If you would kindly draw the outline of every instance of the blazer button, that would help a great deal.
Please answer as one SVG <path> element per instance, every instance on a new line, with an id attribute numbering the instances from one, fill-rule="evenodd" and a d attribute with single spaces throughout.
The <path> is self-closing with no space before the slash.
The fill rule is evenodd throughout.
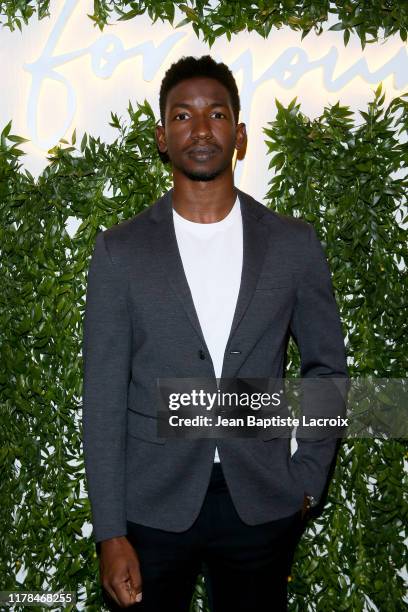
<path id="1" fill-rule="evenodd" d="M 201 360 L 205 360 L 206 356 L 205 358 L 205 354 L 203 350 L 201 349 L 200 348 L 198 355 L 199 353 L 199 357 Z"/>

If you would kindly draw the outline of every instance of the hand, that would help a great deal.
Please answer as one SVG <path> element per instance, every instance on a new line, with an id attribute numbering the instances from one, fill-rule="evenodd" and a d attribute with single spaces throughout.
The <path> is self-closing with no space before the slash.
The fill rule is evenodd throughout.
<path id="1" fill-rule="evenodd" d="M 142 583 L 139 560 L 135 550 L 125 536 L 121 536 L 102 541 L 100 547 L 100 580 L 103 587 L 119 607 L 128 607 L 142 600 Z"/>

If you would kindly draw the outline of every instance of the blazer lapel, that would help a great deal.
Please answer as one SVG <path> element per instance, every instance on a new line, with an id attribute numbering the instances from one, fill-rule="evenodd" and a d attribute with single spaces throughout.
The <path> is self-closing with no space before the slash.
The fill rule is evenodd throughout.
<path id="1" fill-rule="evenodd" d="M 151 218 L 154 223 L 154 230 L 152 233 L 152 246 L 160 265 L 164 268 L 167 280 L 173 289 L 188 317 L 192 326 L 197 334 L 208 355 L 209 353 L 201 328 L 183 266 L 177 242 L 174 226 L 172 208 L 172 196 L 173 190 L 171 189 L 152 206 L 151 213 Z"/>
<path id="2" fill-rule="evenodd" d="M 243 228 L 243 264 L 240 289 L 234 316 L 231 328 L 229 340 L 230 341 L 247 309 L 253 295 L 263 263 L 268 243 L 268 228 L 258 221 L 264 215 L 252 203 L 250 198 L 243 192 L 237 190 L 240 198 Z"/>
<path id="3" fill-rule="evenodd" d="M 229 352 L 233 338 L 244 315 L 252 299 L 258 280 L 259 275 L 262 268 L 268 244 L 269 232 L 268 227 L 259 221 L 265 213 L 262 209 L 262 206 L 257 203 L 245 193 L 237 189 L 241 205 L 242 220 L 243 226 L 243 264 L 240 288 L 235 311 L 228 341 L 226 347 L 226 354 Z M 238 355 L 233 362 L 224 359 L 222 377 L 232 377 L 240 365 L 241 360 Z M 233 372 L 230 368 L 234 365 Z M 244 358 L 243 354 L 240 358 Z"/>

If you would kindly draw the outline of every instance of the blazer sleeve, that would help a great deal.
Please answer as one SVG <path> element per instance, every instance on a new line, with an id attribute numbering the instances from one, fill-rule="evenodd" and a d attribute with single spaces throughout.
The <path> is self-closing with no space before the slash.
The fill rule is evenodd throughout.
<path id="1" fill-rule="evenodd" d="M 308 223 L 309 236 L 307 248 L 303 260 L 303 268 L 298 286 L 296 300 L 290 324 L 290 331 L 299 349 L 301 361 L 302 393 L 301 412 L 307 419 L 311 416 L 345 416 L 346 397 L 349 383 L 344 341 L 338 308 L 335 300 L 329 268 L 323 249 L 313 227 Z M 301 425 L 297 430 L 296 436 L 298 447 L 293 459 L 299 470 L 304 487 L 304 493 L 313 496 L 319 502 L 326 484 L 330 468 L 338 443 L 336 436 L 314 430 L 312 435 Z"/>
<path id="2" fill-rule="evenodd" d="M 106 245 L 105 232 L 100 232 L 97 236 L 88 274 L 83 339 L 83 444 L 85 468 L 92 513 L 93 532 L 96 543 L 109 538 L 126 535 L 125 488 L 125 468 L 127 395 L 130 376 L 131 324 L 127 302 L 128 283 L 123 269 L 113 262 Z"/>

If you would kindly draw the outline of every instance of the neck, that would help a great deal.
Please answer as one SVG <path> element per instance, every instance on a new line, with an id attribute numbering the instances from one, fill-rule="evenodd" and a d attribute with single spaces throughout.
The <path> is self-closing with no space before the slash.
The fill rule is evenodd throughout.
<path id="1" fill-rule="evenodd" d="M 177 213 L 188 220 L 199 223 L 214 223 L 220 221 L 228 215 L 234 204 L 237 196 L 233 181 L 233 177 L 232 172 L 227 176 L 217 178 L 211 181 L 193 181 L 184 176 L 179 178 L 176 173 L 173 173 L 173 207 Z"/>

